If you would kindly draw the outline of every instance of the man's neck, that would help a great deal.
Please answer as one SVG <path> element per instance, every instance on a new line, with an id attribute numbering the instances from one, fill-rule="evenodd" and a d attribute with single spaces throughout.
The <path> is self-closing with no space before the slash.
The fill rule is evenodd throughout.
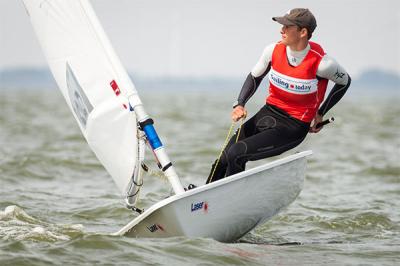
<path id="1" fill-rule="evenodd" d="M 307 46 L 308 44 L 308 40 L 301 40 L 295 44 L 289 45 L 289 48 L 293 51 L 300 51 L 304 50 Z"/>
<path id="2" fill-rule="evenodd" d="M 288 46 L 287 45 L 286 53 L 289 64 L 293 66 L 297 66 L 301 64 L 305 57 L 308 53 L 310 49 L 310 45 L 308 44 L 305 49 L 304 49 L 300 51 L 294 51 Z"/>

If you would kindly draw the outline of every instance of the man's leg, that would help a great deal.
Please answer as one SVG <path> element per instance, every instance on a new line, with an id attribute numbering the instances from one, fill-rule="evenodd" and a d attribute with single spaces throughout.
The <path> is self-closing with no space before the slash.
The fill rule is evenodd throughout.
<path id="1" fill-rule="evenodd" d="M 245 166 L 249 159 L 253 161 L 278 155 L 299 145 L 304 139 L 308 133 L 309 125 L 300 123 L 294 122 L 292 118 L 277 116 L 271 113 L 267 113 L 258 117 L 256 124 L 259 132 L 249 137 L 245 138 L 230 146 L 226 153 L 227 167 L 225 175 L 229 176 L 245 170 Z"/>
<path id="2" fill-rule="evenodd" d="M 236 143 L 237 135 L 239 130 L 237 130 L 230 140 L 222 153 L 220 158 L 214 161 L 207 179 L 206 184 L 210 183 L 223 178 L 226 176 L 226 171 L 228 166 L 227 153 L 231 146 Z M 238 141 L 242 140 L 249 136 L 253 135 L 256 131 L 256 126 L 255 122 L 256 114 L 242 125 L 239 136 Z"/>

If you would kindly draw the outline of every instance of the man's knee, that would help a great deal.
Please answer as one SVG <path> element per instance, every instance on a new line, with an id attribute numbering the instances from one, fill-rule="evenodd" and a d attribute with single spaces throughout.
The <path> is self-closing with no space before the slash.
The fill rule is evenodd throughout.
<path id="1" fill-rule="evenodd" d="M 245 155 L 247 151 L 247 146 L 245 142 L 241 141 L 239 141 L 231 146 L 226 155 L 229 162 L 232 162 Z"/>

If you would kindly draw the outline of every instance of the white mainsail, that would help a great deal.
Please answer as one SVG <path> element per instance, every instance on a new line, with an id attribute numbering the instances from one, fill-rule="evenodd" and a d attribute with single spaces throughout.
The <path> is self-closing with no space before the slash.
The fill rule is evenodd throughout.
<path id="1" fill-rule="evenodd" d="M 55 79 L 65 99 L 76 119 L 85 138 L 97 157 L 112 177 L 122 193 L 126 193 L 132 176 L 139 171 L 138 159 L 140 155 L 137 133 L 137 123 L 135 113 L 129 111 L 128 96 L 137 93 L 126 72 L 115 54 L 87 0 L 23 0 L 28 13 Z"/>

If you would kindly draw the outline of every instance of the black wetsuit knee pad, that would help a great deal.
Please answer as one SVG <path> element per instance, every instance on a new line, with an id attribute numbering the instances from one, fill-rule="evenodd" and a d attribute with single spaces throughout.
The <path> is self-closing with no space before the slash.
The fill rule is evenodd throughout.
<path id="1" fill-rule="evenodd" d="M 231 146 L 228 151 L 227 153 L 227 157 L 228 161 L 232 162 L 232 161 L 245 155 L 247 151 L 247 146 L 245 142 L 241 141 L 239 141 Z"/>

